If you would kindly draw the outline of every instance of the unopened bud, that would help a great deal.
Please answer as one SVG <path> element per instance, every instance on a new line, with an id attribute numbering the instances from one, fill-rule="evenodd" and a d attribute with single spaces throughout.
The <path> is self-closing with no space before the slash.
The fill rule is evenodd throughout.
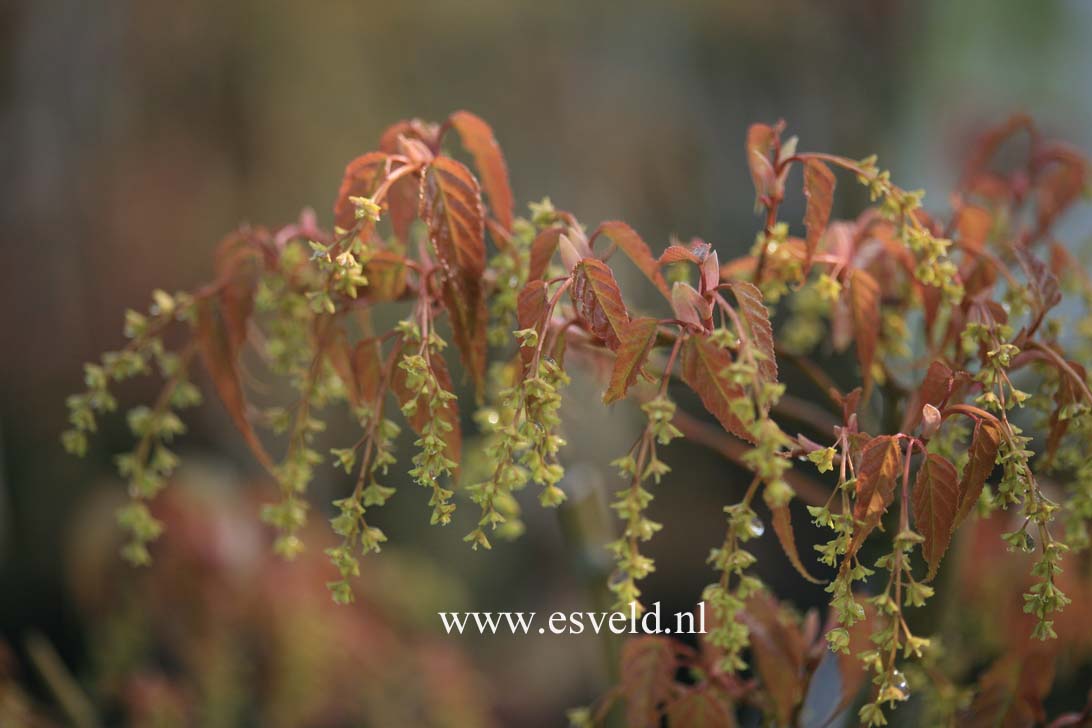
<path id="1" fill-rule="evenodd" d="M 922 408 L 922 436 L 925 438 L 930 438 L 935 435 L 939 428 L 941 423 L 941 413 L 934 405 L 926 403 Z"/>

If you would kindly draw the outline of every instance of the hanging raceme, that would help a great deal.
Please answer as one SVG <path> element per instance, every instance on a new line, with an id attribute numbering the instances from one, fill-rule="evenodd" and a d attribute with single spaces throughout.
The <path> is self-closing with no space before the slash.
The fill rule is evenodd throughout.
<path id="1" fill-rule="evenodd" d="M 429 494 L 430 523 L 447 526 L 468 501 L 478 508 L 465 540 L 476 548 L 523 531 L 516 493 L 533 482 L 546 508 L 565 502 L 563 394 L 571 369 L 592 358 L 607 362 L 603 402 L 636 401 L 646 423 L 632 447 L 613 462 L 622 476 L 613 503 L 621 531 L 606 547 L 616 562 L 608 584 L 619 607 L 640 606 L 641 583 L 657 566 L 641 549 L 662 527 L 646 511 L 670 471 L 663 449 L 681 436 L 712 445 L 752 473 L 741 499 L 725 506 L 725 535 L 708 556 L 715 574 L 704 594 L 712 625 L 696 649 L 654 635 L 629 642 L 623 654 L 622 683 L 593 706 L 570 713 L 575 725 L 597 725 L 621 698 L 629 725 L 732 725 L 737 705 L 754 705 L 779 725 L 795 722 L 826 647 L 835 652 L 842 683 L 839 712 L 869 683 L 859 717 L 866 725 L 883 725 L 889 707 L 937 687 L 924 669 L 936 646 L 910 629 L 964 523 L 1002 508 L 1016 514 L 1003 544 L 1037 555 L 1024 599 L 1038 640 L 1056 637 L 1055 616 L 1069 603 L 1061 579 L 1069 550 L 1088 550 L 1092 500 L 1092 394 L 1083 362 L 1092 354 L 1092 285 L 1051 232 L 1088 181 L 1084 157 L 1043 137 L 1023 117 L 983 136 L 946 220 L 924 212 L 921 193 L 902 190 L 876 162 L 802 151 L 782 124 L 751 126 L 744 144 L 762 223 L 750 255 L 726 263 L 702 240 L 668 245 L 660 256 L 625 222 L 606 221 L 591 231 L 546 199 L 517 218 L 506 163 L 489 125 L 461 110 L 442 122 L 400 121 L 346 168 L 328 231 L 309 213 L 280 230 L 244 227 L 219 246 L 213 283 L 190 293 L 155 292 L 149 312 L 126 314 L 126 346 L 85 367 L 86 392 L 69 397 L 71 427 L 62 437 L 65 449 L 82 456 L 101 416 L 117 408 L 110 384 L 157 369 L 166 384 L 156 402 L 128 413 L 137 446 L 117 460 L 132 497 L 117 516 L 129 539 L 123 555 L 135 564 L 149 564 L 162 529 L 152 502 L 179 462 L 167 446 L 186 430 L 176 412 L 201 401 L 190 370 L 200 359 L 222 404 L 257 460 L 279 484 L 279 496 L 260 516 L 277 530 L 274 548 L 288 559 L 300 552 L 314 470 L 331 461 L 353 481 L 332 504 L 338 545 L 326 551 L 340 578 L 329 583 L 335 601 L 352 602 L 360 558 L 387 541 L 374 512 L 397 493 L 386 481 L 399 462 Z M 765 514 L 793 569 L 831 594 L 827 625 L 776 602 L 761 580 L 748 544 L 766 532 Z M 315 444 L 331 404 L 347 405 L 359 429 L 324 456 Z M 846 174 L 867 189 L 874 204 L 850 220 L 832 221 L 838 178 Z M 789 502 L 799 495 L 826 538 L 813 555 L 799 553 Z M 845 390 L 810 357 L 818 346 L 836 354 L 854 349 L 857 387 Z M 642 273 L 656 307 L 638 311 L 611 264 L 619 251 Z M 1032 141 L 1026 165 L 1011 173 L 989 166 L 1004 139 L 1026 131 Z M 263 405 L 247 372 L 263 367 L 291 387 L 290 402 Z M 828 399 L 808 407 L 781 382 L 787 364 L 812 381 Z M 782 221 L 778 214 L 798 167 L 806 206 L 803 221 Z M 1066 335 L 1054 314 L 1065 290 L 1083 312 L 1076 336 Z M 373 310 L 399 310 L 400 322 L 385 331 L 374 330 Z M 417 434 L 411 453 L 395 452 L 402 425 Z M 472 398 L 457 396 L 455 361 L 474 391 Z M 683 412 L 675 400 L 702 403 L 702 417 Z M 164 343 L 175 328 L 189 333 L 175 350 Z M 945 708 L 949 712 L 993 710 L 977 702 Z M 811 467 L 833 479 L 829 488 L 801 471 Z M 692 680 L 677 682 L 678 668 L 690 668 Z M 794 433 L 802 422 L 818 440 Z M 751 652 L 755 678 L 743 677 Z M 468 431 L 479 446 L 463 448 Z"/>

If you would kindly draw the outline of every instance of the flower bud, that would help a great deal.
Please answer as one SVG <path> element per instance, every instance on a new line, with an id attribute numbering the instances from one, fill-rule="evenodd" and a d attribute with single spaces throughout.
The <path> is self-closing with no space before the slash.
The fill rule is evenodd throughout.
<path id="1" fill-rule="evenodd" d="M 939 428 L 941 423 L 941 413 L 934 405 L 926 403 L 922 408 L 922 434 L 923 438 L 930 438 L 935 435 Z"/>

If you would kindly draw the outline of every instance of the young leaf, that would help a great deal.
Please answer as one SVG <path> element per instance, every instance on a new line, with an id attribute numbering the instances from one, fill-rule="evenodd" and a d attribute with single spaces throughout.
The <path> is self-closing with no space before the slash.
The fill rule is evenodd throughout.
<path id="1" fill-rule="evenodd" d="M 968 454 L 969 458 L 964 468 L 958 489 L 958 506 L 952 527 L 957 528 L 976 505 L 986 480 L 993 471 L 1002 435 L 999 426 L 992 420 L 982 419 L 976 422 Z"/>
<path id="2" fill-rule="evenodd" d="M 422 195 L 422 212 L 428 226 L 430 239 L 444 270 L 444 300 L 449 310 L 452 332 L 464 365 L 472 377 L 479 393 L 484 385 L 486 358 L 486 330 L 488 315 L 482 291 L 481 278 L 485 265 L 484 221 L 479 187 L 476 180 L 460 162 L 441 156 L 433 160 L 426 175 Z"/>
<path id="3" fill-rule="evenodd" d="M 819 160 L 809 159 L 805 162 L 804 175 L 804 192 L 807 202 L 805 215 L 806 239 L 805 276 L 809 268 L 821 236 L 825 230 L 830 218 L 833 202 L 833 195 L 836 183 L 835 177 L 826 164 Z"/>
<path id="4" fill-rule="evenodd" d="M 538 328 L 545 316 L 548 304 L 547 297 L 547 284 L 541 280 L 530 280 L 520 292 L 517 301 L 517 319 L 520 329 Z M 530 364 L 534 353 L 530 348 L 521 347 L 519 354 L 525 366 Z"/>
<path id="5" fill-rule="evenodd" d="M 547 287 L 545 282 L 541 280 L 530 280 L 519 293 L 517 303 L 517 320 L 521 329 L 536 328 L 542 321 L 545 316 L 548 303 L 547 296 Z"/>
<path id="6" fill-rule="evenodd" d="M 684 246 L 675 244 L 668 247 L 660 257 L 657 262 L 658 266 L 662 267 L 667 265 L 685 261 L 698 265 L 702 263 L 703 259 L 701 258 L 690 249 Z"/>
<path id="7" fill-rule="evenodd" d="M 847 557 L 856 552 L 868 535 L 879 523 L 893 497 L 895 486 L 902 460 L 898 439 L 893 436 L 884 435 L 873 438 L 866 443 L 862 449 L 857 470 L 858 477 L 856 499 L 854 506 L 854 519 L 862 523 L 855 535 Z"/>
<path id="8" fill-rule="evenodd" d="M 687 283 L 678 280 L 673 286 L 671 292 L 671 301 L 674 314 L 677 319 L 698 329 L 706 329 L 706 322 L 712 318 L 712 305 L 700 293 Z"/>
<path id="9" fill-rule="evenodd" d="M 351 366 L 356 390 L 362 404 L 372 405 L 379 397 L 383 373 L 382 354 L 379 339 L 372 337 L 360 341 L 353 350 L 351 360 Z"/>
<path id="10" fill-rule="evenodd" d="M 399 299 L 405 291 L 407 268 L 404 257 L 394 252 L 386 250 L 378 250 L 373 252 L 364 267 L 365 276 L 368 280 L 367 291 L 368 300 L 375 302 L 390 301 Z"/>
<path id="11" fill-rule="evenodd" d="M 930 452 L 919 468 L 913 489 L 912 506 L 916 529 L 924 538 L 922 545 L 922 553 L 929 567 L 927 580 L 931 580 L 935 575 L 940 562 L 949 545 L 959 497 L 958 476 L 955 467 L 946 458 Z"/>
<path id="12" fill-rule="evenodd" d="M 503 155 L 490 126 L 478 116 L 470 112 L 463 110 L 450 114 L 449 121 L 460 137 L 462 144 L 473 156 L 475 165 L 481 177 L 482 184 L 488 196 L 491 210 L 497 220 L 506 231 L 511 231 L 512 226 L 514 202 L 510 187 L 507 166 Z"/>
<path id="13" fill-rule="evenodd" d="M 816 578 L 808 572 L 801 559 L 795 541 L 795 536 L 791 521 L 791 514 L 788 504 L 775 506 L 768 503 L 770 507 L 774 530 L 785 554 L 794 568 L 803 578 L 812 583 L 818 584 L 825 583 L 820 579 Z"/>
<path id="14" fill-rule="evenodd" d="M 604 235 L 622 250 L 645 276 L 649 279 L 665 298 L 670 299 L 670 292 L 656 259 L 643 239 L 626 223 L 619 221 L 609 221 L 601 224 L 592 236 L 593 240 L 600 235 Z"/>
<path id="15" fill-rule="evenodd" d="M 870 389 L 872 368 L 880 326 L 880 305 L 881 297 L 879 285 L 872 275 L 862 269 L 854 269 L 850 276 L 848 291 L 850 311 L 856 346 L 857 356 L 866 393 Z"/>
<path id="16" fill-rule="evenodd" d="M 777 382 L 778 371 L 775 353 L 773 332 L 769 317 L 769 312 L 765 305 L 761 291 L 750 282 L 741 280 L 732 280 L 729 285 L 739 305 L 739 311 L 748 327 L 750 339 L 758 355 L 758 368 L 764 379 L 769 382 Z"/>
<path id="17" fill-rule="evenodd" d="M 682 697 L 670 703 L 666 711 L 668 728 L 737 728 L 734 710 L 728 700 L 712 687 L 708 687 L 687 693 Z"/>
<path id="18" fill-rule="evenodd" d="M 620 344 L 617 350 L 609 385 L 603 397 L 604 404 L 609 404 L 625 397 L 629 388 L 637 379 L 649 354 L 652 350 L 657 336 L 657 323 L 655 319 L 643 317 L 631 320 L 622 332 Z"/>
<path id="19" fill-rule="evenodd" d="M 769 125 L 756 123 L 750 126 L 747 133 L 745 149 L 747 161 L 756 192 L 756 200 L 769 195 L 776 189 L 776 179 L 770 159 L 777 132 Z"/>
<path id="20" fill-rule="evenodd" d="M 356 223 L 355 206 L 350 202 L 349 197 L 368 197 L 373 193 L 383 173 L 388 158 L 386 154 L 372 151 L 358 157 L 347 165 L 334 207 L 335 223 L 338 227 L 348 231 Z"/>
<path id="21" fill-rule="evenodd" d="M 622 646 L 621 671 L 621 686 L 626 705 L 626 725 L 632 728 L 656 728 L 659 724 L 660 705 L 669 697 L 676 667 L 676 660 L 671 643 L 668 639 L 651 635 L 629 640 Z"/>
<path id="22" fill-rule="evenodd" d="M 725 430 L 749 442 L 753 442 L 754 438 L 732 409 L 732 403 L 744 396 L 742 389 L 728 380 L 724 373 L 732 363 L 731 353 L 715 344 L 705 335 L 695 334 L 689 336 L 682 353 L 682 379 L 700 398 L 706 410 L 718 420 Z"/>
<path id="23" fill-rule="evenodd" d="M 246 413 L 247 404 L 238 369 L 237 359 L 238 353 L 232 346 L 228 331 L 212 300 L 205 300 L 198 303 L 196 336 L 199 350 L 219 397 L 232 420 L 241 433 L 252 452 L 261 464 L 268 469 L 273 470 L 273 462 L 255 433 Z"/>
<path id="24" fill-rule="evenodd" d="M 622 332 L 629 321 L 629 317 L 613 273 L 607 265 L 594 258 L 584 258 L 574 268 L 570 294 L 577 313 L 585 323 L 591 333 L 603 341 L 613 350 L 618 348 Z"/>
<path id="25" fill-rule="evenodd" d="M 530 253 L 529 280 L 542 278 L 547 270 L 551 259 L 558 247 L 560 235 L 565 231 L 562 227 L 556 226 L 542 230 L 532 242 Z"/>

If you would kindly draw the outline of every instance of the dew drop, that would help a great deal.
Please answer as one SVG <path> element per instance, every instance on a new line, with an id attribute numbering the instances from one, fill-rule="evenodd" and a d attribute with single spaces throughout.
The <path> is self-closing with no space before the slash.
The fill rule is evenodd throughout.
<path id="1" fill-rule="evenodd" d="M 765 531 L 765 527 L 762 521 L 756 516 L 751 519 L 747 526 L 749 534 L 754 538 L 761 537 Z"/>
<path id="2" fill-rule="evenodd" d="M 891 688 L 899 692 L 904 700 L 908 699 L 910 696 L 909 684 L 905 676 L 902 672 L 896 670 L 892 672 L 890 679 L 890 684 Z"/>
<path id="3" fill-rule="evenodd" d="M 1036 543 L 1034 539 L 1031 535 L 1026 535 L 1021 546 L 1022 550 L 1026 553 L 1031 553 L 1035 551 L 1036 547 Z"/>

